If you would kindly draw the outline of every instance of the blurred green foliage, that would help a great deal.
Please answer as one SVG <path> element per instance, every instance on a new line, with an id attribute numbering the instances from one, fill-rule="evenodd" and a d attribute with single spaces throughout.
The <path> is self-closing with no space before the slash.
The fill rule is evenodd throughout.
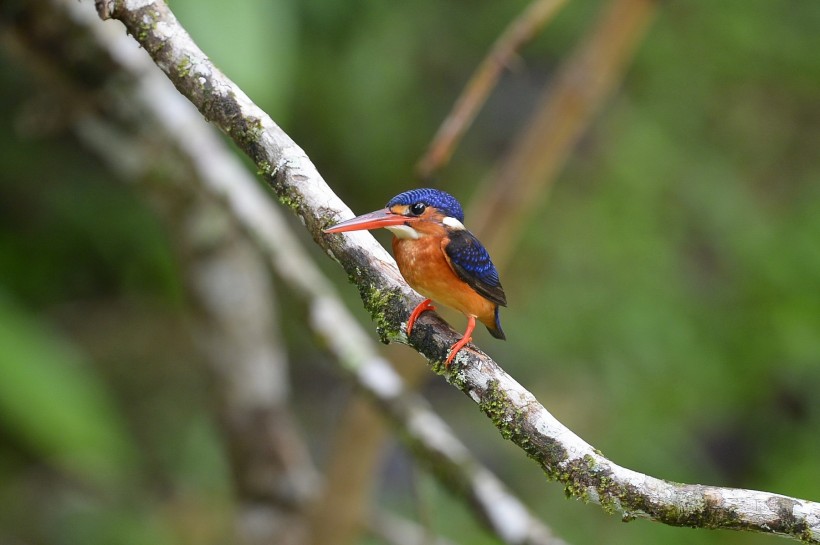
<path id="1" fill-rule="evenodd" d="M 517 256 L 502 275 L 511 305 L 502 315 L 509 341 L 500 344 L 482 333 L 476 339 L 566 424 L 617 462 L 664 479 L 758 488 L 820 501 L 820 90 L 820 4 L 815 0 L 665 1 L 620 90 L 582 142 L 519 244 Z M 22 113 L 41 85 L 18 59 L 4 57 L 0 66 L 0 279 L 0 534 L 36 543 L 218 543 L 231 498 L 224 448 L 213 428 L 208 386 L 184 328 L 185 305 L 177 261 L 164 229 L 134 189 L 122 185 L 69 136 L 33 138 Z M 415 182 L 411 169 L 465 81 L 494 39 L 524 4 L 415 1 L 403 4 L 332 0 L 215 2 L 173 0 L 172 7 L 208 54 L 279 122 L 309 154 L 333 188 L 357 211 L 371 210 Z M 504 443 L 471 403 L 436 382 L 426 390 L 457 431 L 558 533 L 573 543 L 775 543 L 776 537 L 677 529 L 641 522 L 623 525 L 592 507 L 566 500 L 517 449 Z M 580 1 L 570 3 L 537 41 L 524 49 L 522 66 L 506 76 L 438 184 L 466 202 L 530 115 L 541 88 L 590 22 L 600 4 Z M 321 362 L 303 361 L 294 371 L 296 405 L 321 459 L 323 431 L 333 426 L 325 388 L 332 376 Z M 466 543 L 493 543 L 458 505 L 434 488 L 429 494 L 435 528 Z M 381 494 L 389 504 L 413 514 L 406 483 L 387 472 Z M 79 492 L 54 494 L 43 473 L 104 490 L 96 501 Z M 295 361 L 317 358 L 309 336 L 297 336 L 289 348 Z M 187 533 L 179 518 L 199 521 L 213 532 Z"/>
<path id="2" fill-rule="evenodd" d="M 5 347 L 0 353 L 0 417 L 11 434 L 18 434 L 23 442 L 39 457 L 60 469 L 84 479 L 108 481 L 122 478 L 134 457 L 133 448 L 124 436 L 123 422 L 116 417 L 116 409 L 98 379 L 71 347 L 60 341 L 58 335 L 44 330 L 14 306 L 0 298 L 0 346 Z"/>

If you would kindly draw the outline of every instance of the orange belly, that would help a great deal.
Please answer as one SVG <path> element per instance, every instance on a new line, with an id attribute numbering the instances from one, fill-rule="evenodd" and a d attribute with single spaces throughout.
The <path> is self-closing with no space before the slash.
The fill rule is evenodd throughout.
<path id="1" fill-rule="evenodd" d="M 410 286 L 425 297 L 458 310 L 468 316 L 474 316 L 489 327 L 494 327 L 496 305 L 480 295 L 457 276 L 448 263 L 441 247 L 441 238 L 425 236 L 419 239 L 393 239 L 393 247 L 394 255 L 401 273 Z"/>

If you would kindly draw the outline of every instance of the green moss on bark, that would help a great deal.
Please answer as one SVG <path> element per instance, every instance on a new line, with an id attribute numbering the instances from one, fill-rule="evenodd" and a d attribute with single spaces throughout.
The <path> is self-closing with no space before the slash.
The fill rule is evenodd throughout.
<path id="1" fill-rule="evenodd" d="M 401 294 L 396 291 L 382 289 L 371 283 L 359 283 L 357 281 L 364 304 L 376 326 L 377 332 L 381 341 L 385 344 L 398 337 L 400 333 L 397 316 L 398 309 L 403 307 Z"/>
<path id="2" fill-rule="evenodd" d="M 190 74 L 190 70 L 192 66 L 191 60 L 187 57 L 185 57 L 177 63 L 176 68 L 176 73 L 179 78 L 187 78 Z"/>

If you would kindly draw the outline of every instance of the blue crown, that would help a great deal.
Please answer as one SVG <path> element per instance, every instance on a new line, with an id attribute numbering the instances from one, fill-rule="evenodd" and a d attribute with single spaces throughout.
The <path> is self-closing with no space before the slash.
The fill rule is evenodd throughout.
<path id="1" fill-rule="evenodd" d="M 461 205 L 452 195 L 440 190 L 429 188 L 420 188 L 404 192 L 392 198 L 386 205 L 389 208 L 395 205 L 411 205 L 420 202 L 427 206 L 433 207 L 441 211 L 448 216 L 456 219 L 463 223 L 464 215 Z"/>

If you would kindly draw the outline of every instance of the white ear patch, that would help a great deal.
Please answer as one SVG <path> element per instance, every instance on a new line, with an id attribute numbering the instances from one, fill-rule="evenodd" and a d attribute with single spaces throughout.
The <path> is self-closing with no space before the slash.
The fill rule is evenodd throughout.
<path id="1" fill-rule="evenodd" d="M 393 233 L 397 238 L 404 239 L 413 239 L 415 240 L 421 238 L 421 233 L 409 226 L 405 225 L 396 225 L 384 227 Z"/>
<path id="2" fill-rule="evenodd" d="M 447 226 L 454 229 L 459 230 L 464 230 L 465 228 L 463 224 L 457 219 L 452 217 L 447 216 L 442 219 L 442 223 Z"/>

